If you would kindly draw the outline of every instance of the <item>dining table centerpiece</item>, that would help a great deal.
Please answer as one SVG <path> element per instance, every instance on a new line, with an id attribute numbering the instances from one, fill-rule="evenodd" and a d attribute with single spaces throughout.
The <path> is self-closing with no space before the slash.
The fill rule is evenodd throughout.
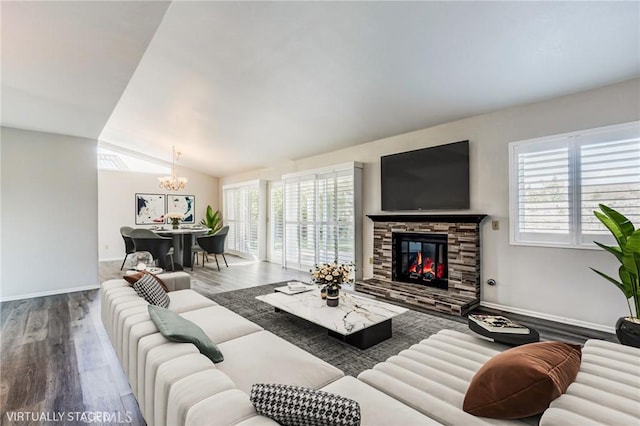
<path id="1" fill-rule="evenodd" d="M 327 305 L 333 307 L 338 306 L 339 302 L 339 291 L 343 283 L 350 282 L 353 269 L 353 264 L 339 264 L 337 260 L 332 263 L 328 263 L 316 264 L 313 269 L 310 270 L 313 284 L 314 283 L 321 288 L 321 294 L 326 291 L 326 301 Z"/>
<path id="2" fill-rule="evenodd" d="M 184 215 L 180 213 L 168 213 L 165 217 L 169 220 L 172 225 L 173 230 L 174 229 L 178 229 L 180 224 L 184 217 Z"/>

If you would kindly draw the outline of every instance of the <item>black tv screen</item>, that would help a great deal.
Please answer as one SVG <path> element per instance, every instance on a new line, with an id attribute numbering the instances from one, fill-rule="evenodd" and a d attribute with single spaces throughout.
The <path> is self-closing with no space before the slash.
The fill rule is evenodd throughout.
<path id="1" fill-rule="evenodd" d="M 470 205 L 469 186 L 469 140 L 396 154 L 381 157 L 381 177 L 382 211 L 445 210 L 468 209 Z"/>

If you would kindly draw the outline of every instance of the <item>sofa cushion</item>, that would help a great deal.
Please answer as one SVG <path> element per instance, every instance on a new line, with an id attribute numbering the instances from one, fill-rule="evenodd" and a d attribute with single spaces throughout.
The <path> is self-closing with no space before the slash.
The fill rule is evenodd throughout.
<path id="1" fill-rule="evenodd" d="M 109 333 L 113 316 L 112 318 L 112 309 L 115 304 L 119 303 L 120 299 L 133 297 L 140 298 L 135 291 L 123 280 L 119 280 L 127 286 L 125 287 L 112 288 L 101 292 L 101 298 L 100 302 L 101 306 L 101 313 L 103 322 Z"/>
<path id="2" fill-rule="evenodd" d="M 600 340 L 588 340 L 582 350 L 582 360 L 579 372 L 575 380 L 568 388 L 565 393 L 553 401 L 540 420 L 540 426 L 605 424 L 640 426 L 640 349 Z"/>
<path id="3" fill-rule="evenodd" d="M 322 360 L 277 336 L 267 331 L 260 331 L 219 344 L 219 348 L 225 355 L 225 359 L 222 363 L 216 364 L 216 367 L 226 373 L 236 384 L 238 388 L 248 394 L 253 384 L 259 382 L 288 384 L 318 389 L 343 376 L 342 371 Z"/>
<path id="4" fill-rule="evenodd" d="M 146 419 L 149 424 L 165 425 L 170 390 L 176 382 L 182 379 L 207 370 L 215 370 L 214 366 L 210 360 L 201 354 L 194 354 L 192 353 L 172 359 L 163 363 L 157 370 L 153 395 L 147 395 L 147 398 L 152 398 L 154 409 L 154 415 L 153 419 Z"/>
<path id="5" fill-rule="evenodd" d="M 146 300 L 148 303 L 166 308 L 169 306 L 170 300 L 166 292 L 155 278 L 149 274 L 145 274 L 132 286 L 138 295 Z"/>
<path id="6" fill-rule="evenodd" d="M 201 354 L 194 345 L 186 343 L 179 343 L 168 341 L 160 332 L 146 337 L 140 340 L 140 347 L 138 353 L 138 363 L 136 371 L 137 377 L 137 388 L 134 393 L 141 411 L 145 418 L 153 413 L 153 405 L 146 407 L 147 400 L 146 396 L 149 392 L 153 393 L 158 367 L 168 361 L 183 355 L 194 354 Z M 131 372 L 129 376 L 131 379 Z"/>
<path id="7" fill-rule="evenodd" d="M 527 423 L 536 424 L 538 419 L 534 418 L 523 420 L 499 420 L 477 417 L 463 411 L 462 406 L 466 389 L 476 371 L 493 356 L 510 347 L 480 338 L 451 330 L 443 330 L 382 363 L 377 364 L 373 369 L 362 372 L 357 378 L 408 406 L 443 424 L 468 426 L 498 424 L 502 425 Z"/>
<path id="8" fill-rule="evenodd" d="M 296 386 L 277 384 L 263 384 L 259 383 L 252 386 L 250 394 L 250 400 L 259 414 L 269 417 L 281 424 L 292 426 L 324 425 L 351 426 L 359 426 L 361 421 L 360 407 L 357 402 L 348 398 L 323 391 Z"/>
<path id="9" fill-rule="evenodd" d="M 162 364 L 171 360 L 185 355 L 194 354 L 200 354 L 194 345 L 174 342 L 168 342 L 149 348 L 146 352 L 144 364 L 139 366 L 138 378 L 138 391 L 137 398 L 138 404 L 148 424 L 153 425 L 154 403 L 154 395 L 156 379 L 158 370 Z"/>
<path id="10" fill-rule="evenodd" d="M 191 289 L 171 291 L 168 295 L 170 299 L 169 309 L 179 313 L 199 309 L 206 306 L 217 306 L 217 303 Z"/>
<path id="11" fill-rule="evenodd" d="M 476 374 L 472 380 L 466 393 L 463 405 L 465 411 L 477 416 L 504 419 L 515 419 L 535 415 L 543 412 L 553 400 L 562 394 L 575 379 L 580 367 L 581 353 L 580 346 L 559 342 L 539 342 L 512 348 L 490 359 Z"/>
<path id="12" fill-rule="evenodd" d="M 157 275 L 164 282 L 168 289 L 167 291 L 171 292 L 180 290 L 191 289 L 191 276 L 183 271 L 175 271 L 173 272 L 165 272 Z"/>
<path id="13" fill-rule="evenodd" d="M 137 376 L 137 360 L 138 342 L 141 338 L 151 334 L 158 333 L 157 329 L 151 320 L 145 304 L 143 313 L 136 313 L 132 310 L 126 311 L 132 315 L 124 316 L 121 315 L 121 320 L 118 325 L 116 336 L 120 336 L 121 342 L 120 346 L 123 357 L 122 361 L 126 367 L 124 369 L 127 374 L 132 374 L 132 388 Z M 192 290 L 182 290 L 168 293 L 170 300 L 169 309 L 174 312 L 181 313 L 204 308 L 217 306 L 216 303 L 201 295 Z M 136 296 L 138 300 L 142 299 Z M 114 342 L 114 348 L 117 344 Z"/>
<path id="14" fill-rule="evenodd" d="M 231 379 L 222 372 L 214 368 L 202 371 L 185 377 L 173 383 L 169 390 L 166 419 L 166 425 L 185 425 L 187 413 L 193 405 L 215 394 L 225 391 L 234 389 L 235 385 Z M 216 415 L 215 411 L 211 412 L 212 417 Z"/>
<path id="15" fill-rule="evenodd" d="M 250 402 L 247 394 L 236 389 L 233 389 L 217 393 L 195 404 L 188 410 L 185 421 L 185 425 L 209 425 L 213 424 L 222 425 L 235 425 L 246 421 L 254 417 L 258 416 L 253 406 Z M 263 416 L 260 416 L 260 422 L 255 424 L 276 426 L 279 424 Z"/>
<path id="16" fill-rule="evenodd" d="M 263 328 L 226 308 L 219 306 L 212 306 L 206 308 L 185 312 L 181 314 L 182 317 L 196 324 L 217 344 L 249 334 L 264 330 Z"/>
<path id="17" fill-rule="evenodd" d="M 147 302 L 133 291 L 133 293 L 129 296 L 117 297 L 113 299 L 113 302 L 110 308 L 109 320 L 107 328 L 111 339 L 116 340 L 118 326 L 120 319 L 122 313 L 130 308 L 139 307 L 146 308 Z"/>
<path id="18" fill-rule="evenodd" d="M 346 376 L 320 389 L 321 390 L 349 398 L 358 402 L 361 408 L 361 425 L 376 426 L 403 425 L 414 425 L 433 426 L 441 424 L 424 415 L 369 385 L 350 376 Z"/>
<path id="19" fill-rule="evenodd" d="M 201 328 L 192 322 L 169 310 L 158 306 L 148 305 L 148 310 L 151 318 L 161 334 L 171 341 L 186 343 L 193 343 L 201 353 L 216 363 L 222 362 L 224 358 L 222 354 L 216 345 L 205 333 Z"/>

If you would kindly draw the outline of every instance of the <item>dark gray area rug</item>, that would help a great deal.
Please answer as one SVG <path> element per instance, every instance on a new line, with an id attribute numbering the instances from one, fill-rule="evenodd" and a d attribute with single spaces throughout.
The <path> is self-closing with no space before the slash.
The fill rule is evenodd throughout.
<path id="1" fill-rule="evenodd" d="M 277 283 L 239 290 L 215 294 L 208 296 L 217 303 L 237 313 L 273 333 L 342 370 L 345 374 L 355 376 L 416 343 L 443 329 L 451 329 L 472 334 L 463 318 L 453 319 L 411 310 L 392 319 L 393 337 L 366 350 L 361 350 L 329 336 L 326 329 L 287 313 L 276 313 L 273 307 L 254 298 L 274 291 L 272 290 L 287 283 Z"/>

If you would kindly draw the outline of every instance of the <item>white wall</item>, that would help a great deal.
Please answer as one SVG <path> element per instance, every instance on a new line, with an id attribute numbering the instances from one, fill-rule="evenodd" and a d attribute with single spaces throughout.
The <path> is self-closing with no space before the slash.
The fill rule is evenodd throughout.
<path id="1" fill-rule="evenodd" d="M 2 194 L 1 217 L 2 234 L 0 240 L 3 265 L 0 277 L 0 299 L 5 300 L 84 289 L 98 286 L 97 239 L 97 178 L 96 155 L 97 141 L 89 139 L 1 127 L 1 190 Z"/>
<path id="2" fill-rule="evenodd" d="M 362 161 L 365 165 L 363 172 L 363 204 L 365 214 L 380 213 L 380 156 L 415 149 L 468 139 L 470 143 L 471 169 L 471 212 L 488 214 L 492 217 L 484 221 L 482 227 L 482 299 L 484 304 L 569 322 L 593 328 L 611 331 L 617 318 L 628 313 L 627 305 L 621 292 L 588 269 L 589 266 L 613 273 L 617 270 L 616 261 L 601 250 L 560 249 L 516 246 L 509 245 L 508 143 L 514 141 L 601 126 L 638 120 L 640 116 L 640 79 L 636 79 L 597 89 L 537 103 L 511 108 L 357 146 L 221 179 L 221 185 L 260 178 L 270 180 L 279 179 L 281 174 L 351 161 Z M 368 261 L 373 252 L 373 223 L 365 217 L 363 233 L 363 258 L 356 261 L 366 277 L 372 277 L 372 267 Z M 500 231 L 491 231 L 490 219 L 500 220 Z M 488 278 L 494 278 L 499 284 L 492 288 L 484 284 Z"/>
<path id="3" fill-rule="evenodd" d="M 195 222 L 199 223 L 204 217 L 207 205 L 211 205 L 214 211 L 219 209 L 219 184 L 218 179 L 190 169 L 177 167 L 178 176 L 186 177 L 188 181 L 185 188 L 177 192 L 168 192 L 160 188 L 158 184 L 158 175 L 146 173 L 107 171 L 102 170 L 98 171 L 99 237 L 99 261 L 110 260 L 122 260 L 124 256 L 124 243 L 120 234 L 120 226 L 149 227 L 135 224 L 135 193 L 180 194 L 195 196 L 195 208 L 196 213 Z"/>

